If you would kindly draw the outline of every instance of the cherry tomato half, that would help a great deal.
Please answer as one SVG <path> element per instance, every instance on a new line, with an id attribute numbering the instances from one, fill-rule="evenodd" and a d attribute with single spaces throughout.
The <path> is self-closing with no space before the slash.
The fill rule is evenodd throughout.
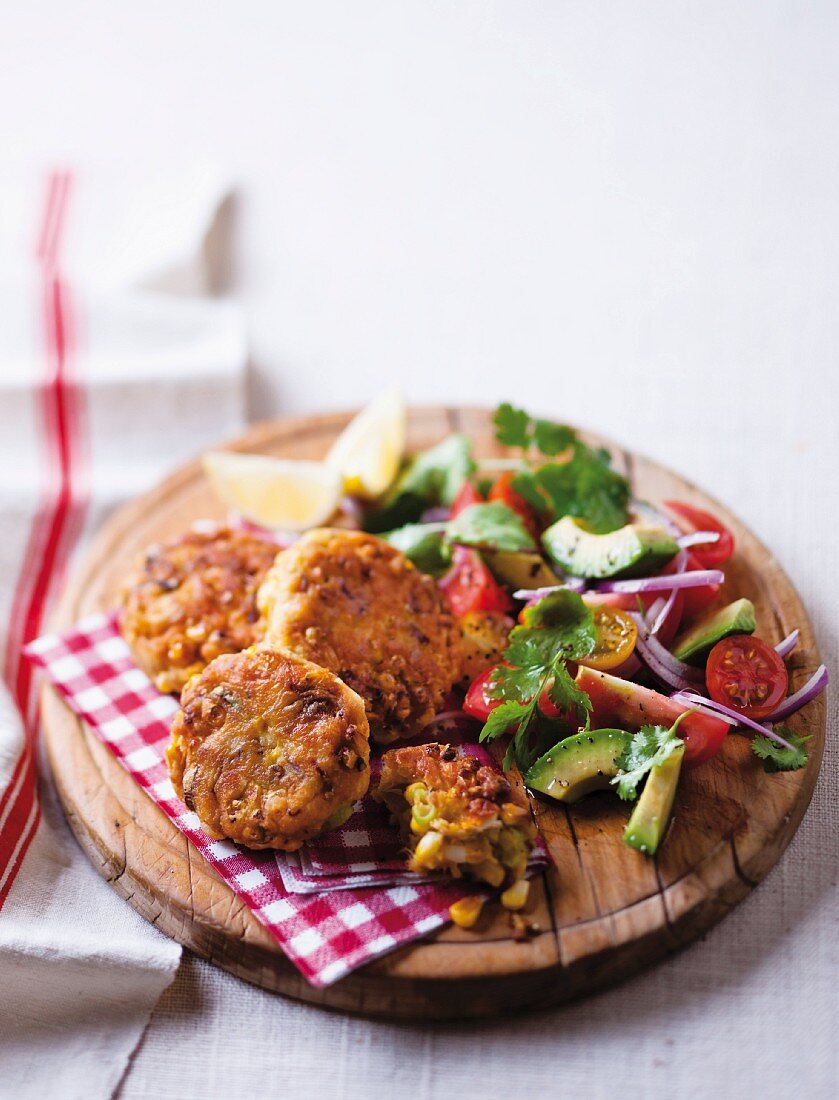
<path id="1" fill-rule="evenodd" d="M 501 502 L 519 515 L 530 534 L 538 541 L 540 526 L 536 516 L 533 510 L 519 493 L 512 488 L 511 483 L 516 475 L 514 471 L 507 471 L 502 473 L 492 486 L 488 495 L 488 500 Z"/>
<path id="2" fill-rule="evenodd" d="M 684 614 L 686 618 L 692 618 L 700 616 L 714 604 L 718 597 L 720 589 L 720 585 L 705 585 L 700 587 L 684 589 L 682 593 Z M 692 551 L 688 551 L 687 571 L 693 571 L 705 568 L 698 560 Z"/>
<path id="3" fill-rule="evenodd" d="M 513 608 L 513 602 L 509 594 L 497 582 L 477 551 L 457 545 L 453 552 L 453 567 L 439 580 L 439 586 L 453 613 L 459 617 L 473 611 L 506 612 Z"/>
<path id="4" fill-rule="evenodd" d="M 477 677 L 472 683 L 467 691 L 463 705 L 463 710 L 471 716 L 481 721 L 485 722 L 491 712 L 502 702 L 501 698 L 496 698 L 489 694 L 489 685 L 497 666 L 493 666 Z M 559 717 L 561 713 L 550 699 L 546 688 L 539 701 L 539 708 L 546 717 L 553 718 Z"/>
<path id="5" fill-rule="evenodd" d="M 788 687 L 788 674 L 782 659 L 773 648 L 762 641 L 749 635 L 735 635 L 718 642 L 709 654 L 706 669 L 706 683 L 711 698 L 719 703 L 733 708 L 750 718 L 757 719 L 768 717 L 777 707 L 786 695 Z"/>
<path id="6" fill-rule="evenodd" d="M 696 545 L 692 549 L 692 554 L 699 563 L 698 568 L 705 569 L 715 568 L 730 560 L 734 550 L 734 538 L 731 532 L 711 513 L 684 502 L 671 500 L 664 502 L 666 508 L 677 515 L 683 522 L 680 526 L 687 526 L 688 531 L 710 531 L 718 533 L 719 538 L 716 542 Z"/>
<path id="7" fill-rule="evenodd" d="M 474 504 L 483 503 L 483 498 L 477 488 L 467 479 L 462 484 L 451 506 L 450 513 L 452 519 L 462 512 L 468 507 Z"/>
<path id="8" fill-rule="evenodd" d="M 612 607 L 602 606 L 592 611 L 597 638 L 593 651 L 584 657 L 579 659 L 579 663 L 601 671 L 606 671 L 620 667 L 634 651 L 637 639 L 637 627 L 632 618 L 625 612 Z"/>

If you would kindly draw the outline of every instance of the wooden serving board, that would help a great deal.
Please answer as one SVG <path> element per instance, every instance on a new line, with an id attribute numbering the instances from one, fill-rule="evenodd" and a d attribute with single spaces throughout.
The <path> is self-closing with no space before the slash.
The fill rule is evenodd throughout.
<path id="1" fill-rule="evenodd" d="M 789 843 L 810 801 L 823 751 L 826 712 L 821 698 L 790 724 L 811 734 L 809 764 L 799 772 L 766 775 L 744 737 L 730 735 L 717 759 L 683 776 L 671 831 L 656 859 L 645 858 L 621 842 L 628 809 L 606 792 L 572 807 L 535 801 L 535 812 L 556 864 L 534 883 L 528 915 L 539 931 L 522 943 L 513 938 L 507 915 L 491 905 L 474 930 L 451 928 L 376 961 L 324 991 L 309 987 L 249 911 L 54 692 L 47 687 L 42 703 L 45 737 L 60 797 L 77 839 L 102 875 L 146 918 L 200 956 L 259 986 L 299 999 L 343 1010 L 385 1016 L 440 1018 L 486 1015 L 525 1006 L 544 1006 L 595 991 L 686 945 L 716 923 L 764 877 Z M 86 614 L 110 608 L 131 560 L 148 544 L 178 534 L 197 518 L 224 518 L 196 460 L 110 518 L 69 584 L 51 628 L 65 628 Z M 728 597 L 746 595 L 755 603 L 760 636 L 775 643 L 797 626 L 802 638 L 790 665 L 792 685 L 799 686 L 821 661 L 810 622 L 791 583 L 769 551 L 726 509 L 680 477 L 645 459 L 610 447 L 617 466 L 629 477 L 636 495 L 655 501 L 675 497 L 708 506 L 730 524 L 737 541 L 737 554 L 726 568 Z M 321 458 L 349 416 L 331 416 L 259 424 L 230 447 L 288 457 Z M 481 458 L 505 454 L 493 440 L 490 414 L 478 409 L 419 408 L 410 413 L 409 448 L 413 451 L 437 442 L 450 430 L 469 433 Z"/>

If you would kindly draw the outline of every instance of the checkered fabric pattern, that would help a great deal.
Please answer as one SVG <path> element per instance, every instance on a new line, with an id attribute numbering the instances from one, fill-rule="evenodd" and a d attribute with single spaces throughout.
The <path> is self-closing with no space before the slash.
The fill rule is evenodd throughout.
<path id="1" fill-rule="evenodd" d="M 161 695 L 134 662 L 112 615 L 88 617 L 67 633 L 39 638 L 27 647 L 27 656 L 42 669 L 74 710 L 102 740 L 147 793 L 154 800 L 274 936 L 289 959 L 314 986 L 326 986 L 373 959 L 429 933 L 447 923 L 450 904 L 471 890 L 459 883 L 415 883 L 379 888 L 323 889 L 314 894 L 291 893 L 284 884 L 274 852 L 249 852 L 205 835 L 196 814 L 188 811 L 172 789 L 163 755 L 177 703 L 173 698 Z M 375 852 L 381 819 L 375 818 L 373 834 L 363 839 L 358 849 Z M 351 831 L 364 832 L 364 817 L 356 815 Z"/>

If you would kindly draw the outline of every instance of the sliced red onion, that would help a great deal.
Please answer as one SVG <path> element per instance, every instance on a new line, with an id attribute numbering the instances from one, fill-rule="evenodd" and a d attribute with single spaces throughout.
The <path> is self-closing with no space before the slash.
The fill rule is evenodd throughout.
<path id="1" fill-rule="evenodd" d="M 439 713 L 423 728 L 423 732 L 428 732 L 440 725 L 451 723 L 473 722 L 475 720 L 461 709 L 446 711 Z"/>
<path id="2" fill-rule="evenodd" d="M 724 574 L 718 570 L 697 570 L 688 572 L 663 575 L 651 577 L 599 582 L 595 587 L 595 591 L 609 593 L 648 593 L 723 584 Z"/>
<path id="3" fill-rule="evenodd" d="M 717 716 L 732 720 L 734 725 L 743 727 L 768 737 L 793 752 L 795 748 L 769 726 L 763 725 L 731 708 L 690 692 L 685 692 L 673 697 L 677 702 L 692 706 L 701 706 L 710 711 Z"/>
<path id="4" fill-rule="evenodd" d="M 650 605 L 647 610 L 645 616 L 645 622 L 649 628 L 657 619 L 666 606 L 667 600 L 665 597 L 657 597 Z"/>
<path id="5" fill-rule="evenodd" d="M 662 608 L 653 621 L 650 630 L 652 636 L 657 637 L 672 613 L 678 596 L 678 589 L 672 588 Z M 684 573 L 688 559 L 687 551 L 681 548 L 673 561 L 673 575 L 679 575 Z M 647 618 L 651 618 L 649 612 Z"/>
<path id="6" fill-rule="evenodd" d="M 768 722 L 776 723 L 785 719 L 796 712 L 823 692 L 829 683 L 829 675 L 827 667 L 822 664 L 804 685 L 793 694 L 787 697 L 768 718 Z"/>
<path id="7" fill-rule="evenodd" d="M 799 639 L 800 631 L 796 629 L 774 647 L 776 651 L 784 660 L 794 649 L 797 645 Z"/>
<path id="8" fill-rule="evenodd" d="M 500 770 L 498 765 L 486 748 L 482 745 L 472 742 L 464 742 L 458 746 L 459 752 L 463 755 L 468 755 L 474 757 L 482 764 L 491 768 L 496 771 Z"/>
<path id="9" fill-rule="evenodd" d="M 559 585 L 541 587 L 534 589 L 519 589 L 512 594 L 514 599 L 526 601 L 530 603 L 539 601 L 551 593 L 564 589 L 579 593 L 586 591 L 586 583 L 582 578 L 568 577 Z"/>
<path id="10" fill-rule="evenodd" d="M 718 532 L 704 531 L 697 531 L 682 535 L 676 540 L 680 548 L 685 549 L 695 545 L 699 545 L 713 543 L 719 541 L 720 536 Z"/>
<path id="11" fill-rule="evenodd" d="M 451 513 L 451 509 L 444 506 L 428 508 L 420 517 L 419 523 L 444 523 L 449 520 Z"/>
<path id="12" fill-rule="evenodd" d="M 345 517 L 346 523 L 356 529 L 361 529 L 364 515 L 364 508 L 362 502 L 356 497 L 347 494 L 342 497 L 339 504 L 339 512 Z"/>
<path id="13" fill-rule="evenodd" d="M 275 543 L 281 549 L 287 548 L 300 539 L 300 533 L 288 532 L 267 528 L 252 521 L 241 515 L 238 511 L 230 510 L 228 514 L 228 525 L 232 528 L 253 534 Z"/>
<path id="14" fill-rule="evenodd" d="M 734 727 L 738 725 L 738 720 L 720 713 L 711 707 L 710 700 L 693 691 L 677 691 L 669 697 L 678 704 L 692 708 L 708 716 L 727 722 L 729 726 Z"/>
<path id="15" fill-rule="evenodd" d="M 690 690 L 703 682 L 702 673 L 674 657 L 656 638 L 650 636 L 644 623 L 642 616 L 638 613 L 629 613 L 638 628 L 638 635 L 636 643 L 636 653 L 653 674 L 666 685 L 677 690 Z"/>

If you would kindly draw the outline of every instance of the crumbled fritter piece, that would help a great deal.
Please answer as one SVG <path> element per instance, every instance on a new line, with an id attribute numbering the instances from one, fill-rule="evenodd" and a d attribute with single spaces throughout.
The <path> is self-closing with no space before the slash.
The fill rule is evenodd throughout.
<path id="1" fill-rule="evenodd" d="M 501 663 L 504 651 L 508 644 L 509 635 L 515 624 L 511 618 L 501 613 L 473 611 L 461 617 L 459 621 L 462 637 L 461 649 L 462 655 L 462 681 L 466 686 L 489 668 Z"/>
<path id="2" fill-rule="evenodd" d="M 239 652 L 258 641 L 263 631 L 256 602 L 256 591 L 273 562 L 278 548 L 273 542 L 247 532 L 221 528 L 214 532 L 191 531 L 167 543 L 150 548 L 137 563 L 121 593 L 120 628 L 139 666 L 147 673 L 162 693 L 178 693 L 192 676 L 221 654 Z"/>
<path id="3" fill-rule="evenodd" d="M 363 796 L 369 786 L 369 729 L 362 700 L 332 673 L 293 655 L 258 645 L 238 654 L 220 656 L 189 682 L 183 693 L 166 756 L 174 788 L 213 838 L 228 838 L 253 849 L 272 848 L 294 851 L 316 834 L 345 820 L 353 803 Z"/>
<path id="4" fill-rule="evenodd" d="M 311 530 L 293 546 L 279 554 L 259 592 L 258 603 L 268 622 L 266 641 L 296 653 L 336 673 L 365 700 L 372 736 L 381 743 L 411 737 L 424 727 L 440 709 L 446 694 L 460 677 L 461 659 L 459 631 L 433 579 L 420 571 L 396 549 L 371 534 L 332 529 Z"/>
<path id="5" fill-rule="evenodd" d="M 525 904 L 528 886 L 524 879 L 527 861 L 537 835 L 527 806 L 520 799 L 505 776 L 464 749 L 441 743 L 391 749 L 382 756 L 382 771 L 373 794 L 393 812 L 410 846 L 410 869 L 417 872 L 444 871 L 456 877 L 467 876 L 495 887 L 506 887 L 501 901 L 513 910 Z"/>

